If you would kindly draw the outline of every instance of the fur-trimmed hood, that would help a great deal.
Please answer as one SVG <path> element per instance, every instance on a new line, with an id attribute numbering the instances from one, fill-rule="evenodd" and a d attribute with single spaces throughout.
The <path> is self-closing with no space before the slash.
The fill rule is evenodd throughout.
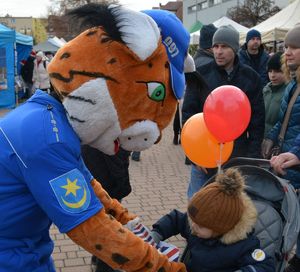
<path id="1" fill-rule="evenodd" d="M 237 223 L 235 227 L 225 234 L 218 239 L 224 244 L 232 244 L 242 240 L 246 239 L 248 235 L 252 232 L 257 220 L 257 211 L 252 201 L 246 194 L 247 193 L 242 193 L 242 201 L 244 206 L 244 210 L 241 217 L 240 221 Z M 192 220 L 189 215 L 188 217 L 187 215 L 188 223 L 191 230 L 191 228 Z"/>
<path id="2" fill-rule="evenodd" d="M 225 244 L 231 244 L 237 242 L 246 238 L 248 234 L 252 231 L 255 225 L 257 218 L 257 211 L 252 201 L 246 194 L 247 193 L 242 193 L 242 198 L 244 207 L 245 207 L 244 211 L 240 220 L 234 228 L 220 238 L 221 242 Z"/>

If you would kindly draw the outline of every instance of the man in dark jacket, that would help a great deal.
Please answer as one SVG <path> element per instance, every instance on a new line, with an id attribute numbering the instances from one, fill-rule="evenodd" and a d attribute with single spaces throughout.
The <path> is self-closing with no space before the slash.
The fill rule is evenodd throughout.
<path id="1" fill-rule="evenodd" d="M 240 61 L 243 64 L 249 65 L 252 68 L 260 75 L 261 79 L 262 86 L 265 86 L 269 81 L 267 70 L 267 64 L 269 57 L 269 56 L 265 51 L 263 46 L 261 42 L 261 36 L 260 32 L 254 29 L 252 29 L 247 33 L 246 37 L 246 41 L 245 43 L 239 51 L 239 55 Z"/>
<path id="2" fill-rule="evenodd" d="M 125 197 L 130 194 L 131 190 L 129 175 L 129 160 L 130 152 L 125 150 L 121 148 L 116 155 L 110 156 L 104 153 L 99 150 L 84 144 L 81 148 L 82 156 L 85 163 L 91 173 L 101 184 L 104 189 L 108 192 L 111 197 L 116 199 L 120 201 Z M 106 263 L 101 260 L 96 258 L 96 256 L 92 256 L 91 262 L 92 266 L 96 266 L 95 272 L 110 272 L 117 271 L 108 266 Z"/>
<path id="3" fill-rule="evenodd" d="M 204 65 L 214 60 L 214 58 L 212 50 L 212 40 L 213 36 L 217 29 L 213 24 L 209 24 L 207 25 L 203 25 L 200 31 L 199 46 L 199 48 L 193 58 L 195 63 L 196 68 L 197 68 L 202 65 Z"/>
<path id="4" fill-rule="evenodd" d="M 249 125 L 245 132 L 235 140 L 234 147 L 231 157 L 243 156 L 246 157 L 260 157 L 260 148 L 264 133 L 265 111 L 262 91 L 262 87 L 259 75 L 253 69 L 246 65 L 240 63 L 237 53 L 239 46 L 239 34 L 235 29 L 230 26 L 226 26 L 218 28 L 213 37 L 213 43 L 214 61 L 199 67 L 196 69 L 200 73 L 207 83 L 209 92 L 213 91 L 214 89 L 223 85 L 233 85 L 244 91 L 250 101 L 251 109 L 251 117 Z M 191 180 L 189 185 L 188 196 L 189 198 L 204 184 L 208 177 L 206 170 L 193 165 L 191 175 Z M 201 101 L 193 101 L 193 103 L 199 102 L 198 106 L 194 105 L 190 112 L 183 114 L 187 120 L 187 118 L 201 111 L 202 108 Z M 196 93 L 200 91 L 195 88 L 187 89 L 185 97 L 184 104 L 192 103 L 188 97 L 194 97 L 197 95 L 189 92 Z M 225 96 L 224 99 L 231 99 Z"/>
<path id="5" fill-rule="evenodd" d="M 24 63 L 24 64 L 21 68 L 21 75 L 26 86 L 26 93 L 29 99 L 30 96 L 31 98 L 32 92 L 33 82 L 32 78 L 33 76 L 34 62 L 36 54 L 35 51 L 31 51 L 30 55 Z"/>

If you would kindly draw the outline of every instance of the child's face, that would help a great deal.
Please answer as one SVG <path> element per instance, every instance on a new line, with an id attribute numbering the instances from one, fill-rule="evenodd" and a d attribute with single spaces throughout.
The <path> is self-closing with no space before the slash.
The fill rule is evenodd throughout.
<path id="1" fill-rule="evenodd" d="M 273 85 L 275 86 L 284 83 L 285 80 L 284 75 L 282 71 L 275 70 L 271 69 L 273 70 L 269 70 L 268 73 L 269 78 L 272 84 Z"/>
<path id="2" fill-rule="evenodd" d="M 213 235 L 213 231 L 210 229 L 203 227 L 200 226 L 195 223 L 191 220 L 190 220 L 191 221 L 190 223 L 193 236 L 194 235 L 198 236 L 199 238 L 208 239 L 212 237 Z"/>

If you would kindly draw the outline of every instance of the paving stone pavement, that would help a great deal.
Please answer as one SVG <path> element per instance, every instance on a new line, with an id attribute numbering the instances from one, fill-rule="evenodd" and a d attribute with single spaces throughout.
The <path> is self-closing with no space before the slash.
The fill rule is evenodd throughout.
<path id="1" fill-rule="evenodd" d="M 186 196 L 187 186 L 189 178 L 190 166 L 184 165 L 184 155 L 180 145 L 176 146 L 172 143 L 173 134 L 172 129 L 172 124 L 163 133 L 163 137 L 160 143 L 141 153 L 141 160 L 138 162 L 130 160 L 130 177 L 132 188 L 131 194 L 122 201 L 122 204 L 128 208 L 131 212 L 135 213 L 140 217 L 143 224 L 150 227 L 158 219 L 163 215 L 175 208 L 185 212 L 187 203 Z M 91 267 L 90 263 L 91 255 L 71 241 L 65 234 L 61 234 L 55 226 L 51 227 L 51 235 L 54 240 L 55 246 L 53 256 L 57 272 L 91 272 Z M 184 247 L 184 241 L 179 235 L 168 240 L 177 246 L 182 250 Z"/>

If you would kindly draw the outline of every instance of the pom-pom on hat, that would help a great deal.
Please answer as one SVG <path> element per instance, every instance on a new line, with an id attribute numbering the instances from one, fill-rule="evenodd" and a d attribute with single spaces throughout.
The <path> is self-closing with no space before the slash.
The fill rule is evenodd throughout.
<path id="1" fill-rule="evenodd" d="M 193 196 L 188 206 L 188 214 L 192 221 L 198 225 L 213 230 L 215 236 L 223 235 L 230 231 L 241 219 L 244 209 L 242 197 L 244 186 L 244 179 L 238 170 L 231 168 L 222 173 L 217 175 L 214 182 L 204 187 Z"/>
<path id="2" fill-rule="evenodd" d="M 200 48 L 204 49 L 208 49 L 212 47 L 212 41 L 214 33 L 218 30 L 217 29 L 213 24 L 209 24 L 207 25 L 203 25 L 200 31 L 199 44 Z"/>
<path id="3" fill-rule="evenodd" d="M 283 53 L 282 52 L 278 52 L 276 53 L 270 57 L 267 63 L 267 71 L 273 70 L 277 71 L 281 71 L 281 57 Z"/>
<path id="4" fill-rule="evenodd" d="M 213 37 L 213 42 L 212 44 L 213 46 L 217 44 L 224 44 L 230 47 L 231 47 L 235 54 L 236 53 L 237 53 L 239 49 L 239 34 L 231 25 L 227 25 L 225 26 L 221 26 L 215 33 Z"/>
<path id="5" fill-rule="evenodd" d="M 250 42 L 248 41 L 255 37 L 258 37 L 261 41 L 261 33 L 258 31 L 254 29 L 252 29 L 248 31 L 246 37 L 246 43 Z"/>
<path id="6" fill-rule="evenodd" d="M 170 64 L 171 78 L 172 89 L 176 98 L 180 100 L 183 96 L 185 88 L 184 63 L 188 52 L 190 37 L 188 31 L 184 27 L 182 23 L 176 16 L 174 13 L 164 10 L 145 10 L 141 12 L 146 14 L 152 18 L 156 23 L 160 29 L 163 43 L 166 48 L 167 53 Z"/>

